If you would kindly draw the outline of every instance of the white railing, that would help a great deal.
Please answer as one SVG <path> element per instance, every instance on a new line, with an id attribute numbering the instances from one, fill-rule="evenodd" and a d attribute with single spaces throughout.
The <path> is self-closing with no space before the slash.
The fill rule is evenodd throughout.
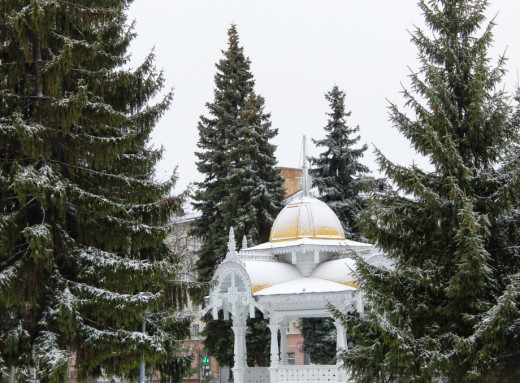
<path id="1" fill-rule="evenodd" d="M 244 383 L 337 383 L 352 382 L 348 378 L 345 370 L 341 369 L 339 365 L 279 365 L 275 371 L 270 371 L 269 367 L 248 367 L 244 372 Z M 274 372 L 273 376 L 270 372 Z M 271 377 L 274 379 L 272 382 Z"/>
<path id="2" fill-rule="evenodd" d="M 270 383 L 270 373 L 268 368 L 266 367 L 250 367 L 245 370 L 244 375 L 244 383 Z"/>
<path id="3" fill-rule="evenodd" d="M 340 383 L 339 375 L 340 377 L 339 366 L 333 365 L 286 365 L 282 366 L 279 366 L 277 370 L 277 383 L 308 383 L 321 382 Z"/>

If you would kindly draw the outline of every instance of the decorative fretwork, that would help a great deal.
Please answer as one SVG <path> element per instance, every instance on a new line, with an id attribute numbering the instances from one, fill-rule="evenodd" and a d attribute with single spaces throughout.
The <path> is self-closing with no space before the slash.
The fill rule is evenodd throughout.
<path id="1" fill-rule="evenodd" d="M 245 373 L 245 383 L 270 383 L 270 379 L 269 370 L 267 367 L 257 367 L 253 368 L 248 368 Z"/>
<path id="2" fill-rule="evenodd" d="M 288 365 L 284 366 L 279 366 L 277 370 L 277 383 L 284 383 L 321 382 L 340 383 L 340 375 L 339 366 L 331 365 L 321 365 L 301 366 Z"/>

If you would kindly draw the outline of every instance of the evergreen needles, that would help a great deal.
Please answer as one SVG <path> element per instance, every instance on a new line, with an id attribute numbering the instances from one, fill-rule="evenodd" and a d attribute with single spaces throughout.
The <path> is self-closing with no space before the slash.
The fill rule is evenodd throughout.
<path id="1" fill-rule="evenodd" d="M 224 56 L 216 66 L 214 101 L 206 104 L 210 117 L 201 116 L 198 126 L 199 132 L 199 147 L 197 167 L 204 176 L 204 181 L 197 184 L 194 206 L 201 212 L 201 217 L 197 219 L 192 227 L 192 234 L 204 240 L 198 254 L 197 269 L 200 281 L 210 281 L 216 266 L 225 258 L 229 229 L 232 225 L 239 240 L 245 235 L 251 243 L 261 243 L 267 241 L 272 223 L 280 210 L 283 197 L 282 180 L 275 166 L 277 161 L 274 156 L 275 146 L 269 142 L 278 132 L 271 128 L 270 115 L 264 112 L 264 101 L 262 97 L 255 94 L 253 76 L 250 71 L 250 60 L 244 56 L 243 49 L 239 44 L 236 26 L 232 25 L 228 31 L 229 41 L 227 50 L 223 52 Z"/>
<path id="2" fill-rule="evenodd" d="M 313 167 L 311 171 L 313 185 L 318 187 L 320 197 L 334 212 L 342 224 L 346 238 L 359 241 L 364 239 L 355 221 L 355 217 L 364 204 L 360 194 L 363 190 L 363 182 L 362 175 L 370 170 L 365 165 L 361 164 L 360 160 L 367 148 L 366 144 L 358 148 L 354 148 L 355 144 L 359 142 L 360 136 L 355 134 L 359 131 L 359 126 L 352 128 L 348 126 L 346 119 L 352 112 L 345 112 L 345 93 L 335 86 L 325 96 L 332 110 L 328 113 L 329 118 L 324 129 L 328 133 L 323 140 L 312 140 L 316 145 L 325 149 L 317 158 L 310 158 Z"/>
<path id="3" fill-rule="evenodd" d="M 504 58 L 499 59 L 497 66 L 491 67 L 486 52 L 492 40 L 492 23 L 485 25 L 486 1 L 430 0 L 419 3 L 432 36 L 417 28 L 411 39 L 419 50 L 420 70 L 411 74 L 411 91 L 404 90 L 403 95 L 412 115 L 402 113 L 395 104 L 390 105 L 390 117 L 394 125 L 411 143 L 418 152 L 428 157 L 433 167 L 432 171 L 396 165 L 378 152 L 378 163 L 399 191 L 388 195 L 375 195 L 362 215 L 361 225 L 369 241 L 374 242 L 391 257 L 395 265 L 389 269 L 375 267 L 360 261 L 361 287 L 366 299 L 366 313 L 358 319 L 354 316 L 344 317 L 357 344 L 343 354 L 344 362 L 358 382 L 388 381 L 427 382 L 443 377 L 450 382 L 515 382 L 519 380 L 520 313 L 518 309 L 520 260 L 518 245 L 520 234 L 517 222 L 519 201 L 518 112 L 511 109 L 511 97 L 500 88 Z"/>
<path id="4" fill-rule="evenodd" d="M 216 267 L 226 256 L 229 228 L 233 227 L 239 242 L 245 235 L 251 245 L 268 241 L 272 224 L 281 208 L 284 194 L 274 155 L 275 146 L 269 142 L 278 132 L 271 128 L 270 115 L 264 112 L 264 98 L 255 94 L 253 76 L 250 71 L 250 61 L 245 56 L 239 42 L 236 26 L 232 25 L 228 31 L 228 49 L 223 52 L 224 56 L 216 65 L 214 101 L 206 104 L 210 117 L 202 116 L 198 125 L 199 133 L 197 168 L 204 175 L 204 181 L 196 184 L 197 189 L 194 195 L 194 207 L 200 211 L 201 215 L 193 224 L 191 234 L 202 239 L 202 244 L 198 254 L 197 269 L 199 281 L 210 281 Z M 210 353 L 215 356 L 228 355 L 219 359 L 220 364 L 230 365 L 232 361 L 232 344 L 228 342 L 228 331 L 215 323 L 210 323 L 205 333 L 207 337 L 220 337 L 227 340 L 228 353 L 210 348 Z M 218 345 L 220 341 L 208 339 L 208 344 Z M 268 339 L 268 330 L 264 328 L 264 339 Z"/>
<path id="5" fill-rule="evenodd" d="M 360 141 L 358 125 L 354 128 L 349 127 L 346 120 L 352 113 L 345 110 L 345 93 L 336 85 L 325 95 L 330 107 L 327 124 L 324 128 L 327 134 L 323 140 L 312 140 L 316 145 L 325 149 L 317 158 L 310 158 L 311 163 L 314 167 L 310 170 L 313 185 L 317 187 L 319 192 L 319 199 L 325 202 L 334 212 L 340 221 L 347 239 L 359 241 L 366 241 L 354 220 L 365 204 L 361 194 L 365 185 L 362 176 L 370 170 L 359 162 L 367 148 L 366 144 L 358 148 L 353 147 Z M 302 318 L 301 320 L 305 351 L 309 354 L 313 363 L 324 364 L 332 364 L 336 354 L 336 329 L 330 318 Z"/>
<path id="6" fill-rule="evenodd" d="M 163 183 L 153 181 L 153 169 L 162 152 L 148 146 L 151 129 L 173 100 L 170 91 L 155 106 L 146 103 L 162 89 L 163 77 L 154 67 L 152 54 L 135 70 L 122 69 L 128 58 L 126 51 L 134 35 L 126 23 L 125 11 L 130 1 L 42 1 L 1 1 L 0 13 L 0 187 L 0 380 L 6 380 L 8 374 L 20 380 L 36 379 L 45 382 L 66 381 L 69 362 L 74 359 L 81 380 L 88 375 L 136 374 L 141 360 L 164 367 L 163 377 L 178 381 L 190 363 L 189 358 L 177 356 L 177 336 L 185 336 L 188 322 L 172 316 L 172 309 L 182 306 L 186 287 L 173 282 L 177 267 L 164 241 L 170 230 L 169 218 L 178 210 L 180 199 L 170 195 L 176 176 Z M 142 320 L 147 320 L 148 334 L 141 333 Z M 153 310 L 162 310 L 160 318 L 154 319 Z"/>

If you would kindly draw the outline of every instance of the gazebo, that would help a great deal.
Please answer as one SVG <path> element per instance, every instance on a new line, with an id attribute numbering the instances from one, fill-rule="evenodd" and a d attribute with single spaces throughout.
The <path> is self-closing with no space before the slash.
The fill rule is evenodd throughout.
<path id="1" fill-rule="evenodd" d="M 269 242 L 248 248 L 244 239 L 240 252 L 236 250 L 234 234 L 230 229 L 227 257 L 217 268 L 213 278 L 214 284 L 211 290 L 203 314 L 210 312 L 215 320 L 222 309 L 224 320 L 231 317 L 234 336 L 234 366 L 233 371 L 235 383 L 344 382 L 349 380 L 339 363 L 335 365 L 288 365 L 286 337 L 289 318 L 316 317 L 330 317 L 329 304 L 345 313 L 352 311 L 363 312 L 362 295 L 358 290 L 353 255 L 355 253 L 365 258 L 384 259 L 372 245 L 346 240 L 339 219 L 326 204 L 309 196 L 307 170 L 304 165 L 302 196 L 286 205 L 273 224 Z M 259 309 L 268 320 L 271 333 L 270 367 L 248 367 L 246 360 L 246 318 L 255 316 L 255 309 Z M 347 348 L 347 334 L 340 322 L 335 320 L 337 331 L 337 350 Z"/>

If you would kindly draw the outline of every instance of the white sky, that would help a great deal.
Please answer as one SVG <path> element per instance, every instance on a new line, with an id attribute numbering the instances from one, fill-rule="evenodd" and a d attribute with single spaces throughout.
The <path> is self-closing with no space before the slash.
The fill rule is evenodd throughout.
<path id="1" fill-rule="evenodd" d="M 423 19 L 415 0 L 264 0 L 260 1 L 242 0 L 136 0 L 130 10 L 129 19 L 135 19 L 137 37 L 130 48 L 135 68 L 155 46 L 157 68 L 164 70 L 167 88 L 173 87 L 175 95 L 173 105 L 156 126 L 152 138 L 154 146 L 166 149 L 157 170 L 159 179 L 167 178 L 178 164 L 179 178 L 176 191 L 182 191 L 190 182 L 203 180 L 195 166 L 198 136 L 197 123 L 201 114 L 207 115 L 205 103 L 213 101 L 215 65 L 227 47 L 227 30 L 232 22 L 237 24 L 241 44 L 252 63 L 251 69 L 256 81 L 256 91 L 266 99 L 266 111 L 270 112 L 273 127 L 278 129 L 278 136 L 272 141 L 277 147 L 276 155 L 280 166 L 298 167 L 301 162 L 301 137 L 307 135 L 310 155 L 317 156 L 320 152 L 310 143 L 310 138 L 322 139 L 329 109 L 324 94 L 336 84 L 347 94 L 345 107 L 353 113 L 348 121 L 350 126 L 360 125 L 361 142 L 369 145 L 363 161 L 375 174 L 373 147 L 378 147 L 389 159 L 402 164 L 418 163 L 426 167 L 426 160 L 418 157 L 408 143 L 388 121 L 388 100 L 401 105 L 401 84 L 408 86 L 409 67 L 415 70 L 419 68 L 416 48 L 410 41 L 409 31 L 414 31 L 414 25 L 423 25 Z M 492 0 L 487 14 L 496 17 L 495 42 L 490 54 L 493 63 L 506 50 L 508 74 L 504 82 L 505 89 L 512 91 L 517 83 L 517 73 L 520 66 L 520 49 L 519 30 L 520 0 Z"/>

